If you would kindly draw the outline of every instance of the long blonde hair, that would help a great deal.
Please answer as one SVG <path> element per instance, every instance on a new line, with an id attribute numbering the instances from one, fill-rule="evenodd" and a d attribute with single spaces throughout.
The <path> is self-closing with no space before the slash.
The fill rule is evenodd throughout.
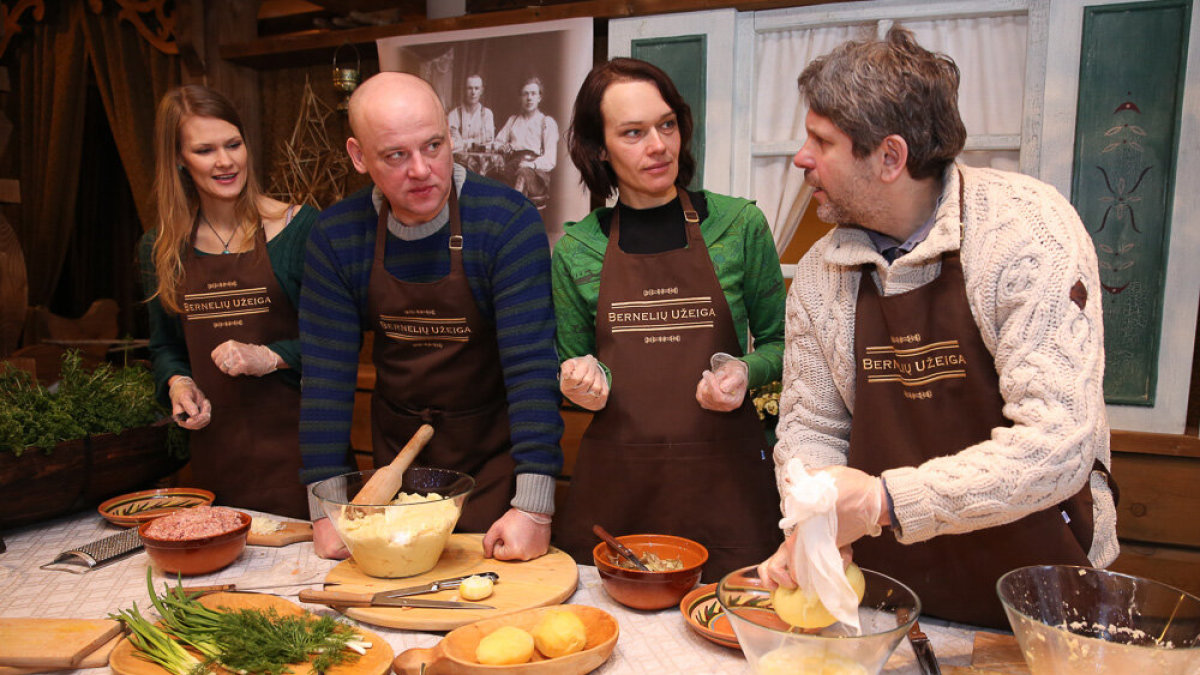
<path id="1" fill-rule="evenodd" d="M 183 123 L 190 117 L 209 117 L 223 120 L 235 126 L 245 141 L 244 128 L 237 110 L 229 99 L 217 91 L 201 85 L 186 85 L 171 90 L 162 98 L 157 109 L 155 128 L 155 152 L 156 162 L 155 187 L 158 221 L 158 232 L 153 251 L 153 256 L 158 285 L 154 295 L 169 313 L 180 313 L 180 287 L 184 272 L 183 254 L 189 244 L 190 234 L 199 215 L 199 195 L 190 174 L 180 162 L 180 131 Z M 253 240 L 262 224 L 259 202 L 261 190 L 254 173 L 253 157 L 247 144 L 247 157 L 245 166 L 246 182 L 235 206 L 237 222 L 243 226 L 243 245 Z"/>

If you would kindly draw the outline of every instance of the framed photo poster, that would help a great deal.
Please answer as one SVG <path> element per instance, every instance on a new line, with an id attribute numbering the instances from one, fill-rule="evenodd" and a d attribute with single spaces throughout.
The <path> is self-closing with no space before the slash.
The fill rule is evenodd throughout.
<path id="1" fill-rule="evenodd" d="M 552 247 L 561 235 L 563 222 L 579 220 L 589 212 L 590 197 L 567 153 L 565 138 L 576 93 L 593 64 L 593 26 L 590 17 L 537 23 L 391 37 L 377 41 L 381 70 L 414 73 L 431 83 L 446 108 L 456 162 L 475 172 L 505 182 L 521 192 L 539 209 Z"/>

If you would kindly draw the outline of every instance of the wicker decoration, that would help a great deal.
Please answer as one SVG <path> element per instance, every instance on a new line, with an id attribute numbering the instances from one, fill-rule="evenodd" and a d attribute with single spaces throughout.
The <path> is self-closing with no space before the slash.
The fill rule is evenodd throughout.
<path id="1" fill-rule="evenodd" d="M 270 192 L 275 198 L 301 204 L 309 204 L 319 209 L 337 202 L 344 196 L 349 168 L 348 159 L 343 151 L 330 143 L 326 129 L 326 121 L 335 111 L 318 98 L 306 77 L 299 115 L 290 138 L 279 146 L 281 157 L 271 175 Z"/>

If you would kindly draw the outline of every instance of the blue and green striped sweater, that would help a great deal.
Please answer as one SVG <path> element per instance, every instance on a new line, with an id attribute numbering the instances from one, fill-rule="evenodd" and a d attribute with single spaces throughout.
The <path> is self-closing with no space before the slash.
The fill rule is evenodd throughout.
<path id="1" fill-rule="evenodd" d="M 507 389 L 512 440 L 519 494 L 522 490 L 521 474 L 538 474 L 539 495 L 514 500 L 514 504 L 533 511 L 552 503 L 553 476 L 560 472 L 562 421 L 560 415 L 550 278 L 550 258 L 544 227 L 535 208 L 519 193 L 498 182 L 468 172 L 458 199 L 464 237 L 463 260 L 470 286 L 482 316 L 495 322 L 501 363 Z M 377 215 L 368 186 L 324 211 L 309 237 L 299 310 L 303 374 L 300 440 L 305 483 L 351 470 L 346 463 L 362 330 L 370 330 L 367 306 L 367 289 L 374 252 Z M 386 238 L 385 266 L 398 280 L 431 282 L 449 274 L 448 225 L 426 238 L 405 242 L 390 234 Z"/>

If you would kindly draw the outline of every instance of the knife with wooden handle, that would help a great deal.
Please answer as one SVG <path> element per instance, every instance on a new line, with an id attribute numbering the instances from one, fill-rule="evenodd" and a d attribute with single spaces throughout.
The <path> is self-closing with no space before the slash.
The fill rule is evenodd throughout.
<path id="1" fill-rule="evenodd" d="M 390 591 L 375 593 L 360 593 L 344 591 L 324 591 L 304 590 L 299 593 L 298 598 L 301 602 L 321 604 L 333 607 L 401 607 L 435 609 L 496 609 L 492 606 L 471 602 L 418 599 L 409 597 L 391 597 L 387 595 Z"/>

